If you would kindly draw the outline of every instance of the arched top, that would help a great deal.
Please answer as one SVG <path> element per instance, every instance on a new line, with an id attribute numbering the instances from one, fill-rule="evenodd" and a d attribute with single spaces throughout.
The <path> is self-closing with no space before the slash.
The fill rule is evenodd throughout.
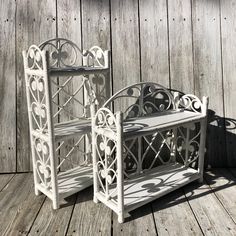
<path id="1" fill-rule="evenodd" d="M 28 50 L 23 52 L 24 56 L 24 59 L 28 69 L 33 70 L 42 70 L 46 69 L 46 58 L 45 51 L 42 51 L 39 47 L 35 45 L 31 45 Z"/>
<path id="2" fill-rule="evenodd" d="M 176 104 L 173 96 L 171 92 L 166 88 L 159 84 L 152 82 L 143 82 L 137 83 L 126 87 L 122 89 L 113 95 L 102 107 L 109 107 L 113 106 L 115 111 L 117 105 L 125 114 L 126 119 L 148 115 L 155 113 L 173 109 L 176 109 Z"/>
<path id="3" fill-rule="evenodd" d="M 67 67 L 75 66 L 81 58 L 82 56 L 82 52 L 80 48 L 73 42 L 67 39 L 63 38 L 54 38 L 46 41 L 40 44 L 39 47 L 42 50 L 48 51 L 49 53 L 49 59 L 50 67 L 56 68 Z"/>
<path id="4" fill-rule="evenodd" d="M 108 67 L 108 56 L 107 51 L 103 51 L 100 47 L 96 46 L 94 46 L 88 50 L 83 50 L 83 51 L 79 48 L 77 44 L 76 44 L 70 40 L 63 38 L 54 38 L 46 41 L 40 44 L 39 47 L 41 50 L 45 50 L 49 52 L 49 59 L 50 67 L 57 68 L 69 67 L 76 66 L 80 66 L 84 64 L 84 66 L 97 67 Z M 83 59 L 83 63 L 82 62 Z"/>

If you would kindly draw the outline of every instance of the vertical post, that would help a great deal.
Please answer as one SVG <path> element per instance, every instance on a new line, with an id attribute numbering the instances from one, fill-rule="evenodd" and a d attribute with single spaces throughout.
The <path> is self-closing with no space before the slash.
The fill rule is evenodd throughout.
<path id="1" fill-rule="evenodd" d="M 34 180 L 34 184 L 35 194 L 38 195 L 39 195 L 39 191 L 37 188 L 37 186 L 40 182 L 39 178 L 37 175 L 36 166 L 35 149 L 33 137 L 32 133 L 33 129 L 33 125 L 32 116 L 31 112 L 32 112 L 31 106 L 30 102 L 31 103 L 30 97 L 29 86 L 28 75 L 26 71 L 28 70 L 28 62 L 27 55 L 26 51 L 23 51 L 23 55 L 24 71 L 25 75 L 26 91 L 27 100 L 28 114 L 29 123 L 30 133 L 31 150 L 32 156 L 33 172 Z"/>
<path id="2" fill-rule="evenodd" d="M 172 131 L 172 135 L 171 150 L 171 161 L 174 162 L 176 161 L 176 156 L 177 140 L 177 127 L 174 127 Z"/>
<path id="3" fill-rule="evenodd" d="M 142 136 L 139 136 L 138 139 L 138 173 L 139 175 L 142 171 Z"/>
<path id="4" fill-rule="evenodd" d="M 90 93 L 92 91 L 88 91 L 90 90 L 89 77 L 89 75 L 85 75 L 87 76 L 83 76 L 84 88 L 84 94 L 83 99 L 84 97 L 84 102 L 86 117 L 89 117 L 89 112 L 91 113 L 91 107 L 89 110 L 90 102 L 91 104 Z M 84 146 L 86 155 L 85 158 L 86 163 L 88 163 L 92 161 L 91 158 L 91 141 L 89 138 L 88 134 L 86 135 L 85 136 L 85 144 Z M 85 66 L 89 66 L 88 63 L 88 56 L 83 56 L 83 65 Z M 83 55 L 86 55 L 87 51 L 85 50 L 83 50 Z M 91 118 L 91 114 L 90 115 Z"/>
<path id="5" fill-rule="evenodd" d="M 179 92 L 175 91 L 177 92 L 174 92 L 174 100 L 175 108 L 173 109 L 178 110 L 179 108 Z"/>
<path id="6" fill-rule="evenodd" d="M 203 105 L 202 106 L 202 114 L 206 116 L 205 117 L 200 123 L 201 127 L 200 128 L 200 141 L 199 154 L 198 171 L 200 175 L 200 177 L 199 182 L 202 183 L 203 181 L 204 162 L 205 148 L 206 135 L 207 123 L 207 117 L 208 101 L 208 97 L 206 97 L 204 96 L 202 100 Z"/>
<path id="7" fill-rule="evenodd" d="M 52 193 L 53 209 L 58 209 L 59 207 L 59 196 L 58 189 L 57 168 L 57 160 L 55 154 L 54 133 L 52 115 L 52 103 L 51 96 L 52 98 L 51 84 L 48 78 L 48 74 L 49 58 L 48 52 L 42 51 L 43 74 L 43 76 L 45 80 L 45 86 L 47 115 L 48 129 L 48 133 L 49 139 L 48 143 L 49 147 L 50 165 L 51 169 L 51 177 Z"/>
<path id="8" fill-rule="evenodd" d="M 96 203 L 98 203 L 97 195 L 98 191 L 98 180 L 97 163 L 97 157 L 96 146 L 96 142 L 95 125 L 96 127 L 95 120 L 95 103 L 91 104 L 91 109 L 92 127 L 92 149 L 93 167 L 93 190 L 94 188 L 93 201 Z"/>
<path id="9" fill-rule="evenodd" d="M 117 127 L 117 185 L 118 203 L 118 221 L 119 223 L 123 223 L 124 221 L 124 183 L 123 164 L 122 152 L 123 144 L 123 129 L 122 131 L 123 114 L 120 112 L 119 111 L 116 115 Z"/>
<path id="10" fill-rule="evenodd" d="M 187 127 L 187 131 L 185 145 L 185 149 L 186 147 L 185 152 L 185 163 L 184 163 L 186 167 L 188 165 L 189 151 L 189 143 L 190 135 L 190 131 L 189 127 Z"/>

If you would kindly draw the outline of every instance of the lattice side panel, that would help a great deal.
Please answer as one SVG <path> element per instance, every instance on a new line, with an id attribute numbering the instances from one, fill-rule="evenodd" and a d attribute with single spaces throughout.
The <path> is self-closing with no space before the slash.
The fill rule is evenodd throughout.
<path id="1" fill-rule="evenodd" d="M 65 122 L 76 119 L 85 120 L 88 115 L 89 106 L 84 105 L 84 97 L 83 99 L 84 92 L 84 88 L 85 78 L 81 76 L 76 76 L 72 77 L 59 77 L 59 84 L 57 92 L 59 97 L 59 101 L 58 104 L 53 104 L 59 108 L 56 114 L 59 118 L 59 122 Z M 68 160 L 61 165 L 61 170 L 65 170 L 69 169 L 73 167 L 75 163 L 80 164 L 85 160 L 83 160 L 84 156 L 80 156 L 80 153 L 73 152 L 67 159 Z M 66 156 L 70 149 L 70 147 L 74 145 L 76 141 L 72 139 L 66 141 L 64 146 L 60 148 L 60 156 Z M 80 150 L 84 149 L 85 137 L 80 143 Z"/>
<path id="2" fill-rule="evenodd" d="M 172 160 L 172 155 L 171 157 L 172 148 L 171 150 L 173 139 L 173 134 L 172 130 L 168 130 L 166 131 L 156 132 L 150 135 L 144 136 L 142 138 L 143 142 L 142 163 L 142 170 L 150 170 L 153 168 L 170 163 Z"/>
<path id="3" fill-rule="evenodd" d="M 123 153 L 124 171 L 124 177 L 127 178 L 131 177 L 131 176 L 139 173 L 139 164 L 140 166 L 139 160 L 139 156 L 138 158 L 139 152 L 139 148 L 141 148 L 139 145 L 139 141 L 137 137 L 136 138 L 129 140 L 124 141 L 123 144 Z"/>
<path id="4" fill-rule="evenodd" d="M 177 132 L 177 146 L 176 159 L 178 162 L 190 167 L 197 168 L 198 164 L 199 155 L 200 135 L 201 135 L 200 130 L 200 122 L 195 122 L 197 123 L 193 123 L 187 124 L 181 127 L 178 127 Z"/>
<path id="5" fill-rule="evenodd" d="M 90 136 L 87 138 L 91 139 L 91 135 L 90 133 L 83 135 L 82 135 L 76 138 L 72 138 L 68 140 L 64 141 L 58 142 L 58 145 L 56 149 L 56 154 L 59 160 L 57 168 L 58 171 L 63 171 L 62 167 L 69 159 L 70 167 L 74 168 L 78 166 L 78 162 L 81 166 L 91 165 L 91 161 L 87 161 L 87 157 L 86 159 L 87 153 L 85 152 L 84 145 L 84 141 L 86 137 L 86 136 Z"/>

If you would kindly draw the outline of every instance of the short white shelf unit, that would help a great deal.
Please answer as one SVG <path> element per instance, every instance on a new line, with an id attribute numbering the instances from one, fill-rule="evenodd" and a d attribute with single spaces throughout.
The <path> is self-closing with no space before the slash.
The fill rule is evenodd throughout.
<path id="1" fill-rule="evenodd" d="M 61 38 L 57 38 L 46 41 L 39 46 L 32 45 L 28 50 L 23 52 L 26 87 L 30 131 L 32 158 L 35 188 L 35 192 L 37 195 L 41 192 L 48 196 L 53 202 L 53 208 L 58 209 L 60 200 L 93 184 L 93 177 L 91 151 L 91 129 L 90 104 L 95 102 L 98 106 L 99 95 L 98 92 L 102 89 L 91 83 L 90 76 L 98 74 L 105 74 L 109 73 L 109 53 L 96 46 L 82 52 L 76 44 L 66 39 Z M 66 165 L 67 159 L 70 159 L 70 164 Z M 71 163 L 71 159 L 76 160 L 75 163 Z M 103 81 L 103 83 L 108 83 L 108 81 Z"/>
<path id="2" fill-rule="evenodd" d="M 118 214 L 118 222 L 123 223 L 125 213 L 129 212 L 174 190 L 195 180 L 202 181 L 205 146 L 208 98 L 204 96 L 201 100 L 195 96 L 190 94 L 180 96 L 179 93 L 174 93 L 160 85 L 153 83 L 139 83 L 123 89 L 115 94 L 98 110 L 92 120 L 93 159 L 94 175 L 94 202 L 101 201 Z"/>

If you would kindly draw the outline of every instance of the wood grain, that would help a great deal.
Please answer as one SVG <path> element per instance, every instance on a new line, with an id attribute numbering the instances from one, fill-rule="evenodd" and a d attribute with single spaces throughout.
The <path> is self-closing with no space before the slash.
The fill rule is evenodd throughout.
<path id="1" fill-rule="evenodd" d="M 169 87 L 169 73 L 168 50 L 168 44 L 167 9 L 167 5 L 165 0 L 158 1 L 152 0 L 139 0 L 140 18 L 140 36 L 141 58 L 141 72 L 142 81 L 152 81 L 160 84 L 164 86 Z"/>
<path id="2" fill-rule="evenodd" d="M 192 8 L 193 13 L 193 28 L 194 50 L 194 72 L 195 94 L 201 97 L 205 95 L 209 97 L 209 108 L 211 111 L 209 114 L 209 121 L 207 137 L 207 155 L 208 163 L 215 166 L 226 166 L 225 134 L 222 120 L 224 116 L 223 105 L 222 71 L 221 62 L 221 49 L 220 34 L 219 1 L 214 1 L 194 0 Z"/>
<path id="3" fill-rule="evenodd" d="M 98 46 L 105 50 L 111 50 L 111 44 L 110 37 L 111 39 L 110 28 L 110 15 L 109 0 L 82 0 L 82 25 L 83 45 L 84 49 L 89 49 L 93 46 Z M 93 88 L 96 92 L 97 98 L 99 102 L 99 106 L 102 106 L 105 101 L 112 95 L 112 91 L 111 86 L 112 85 L 111 76 L 110 72 L 102 74 L 92 75 L 89 77 Z"/>
<path id="4" fill-rule="evenodd" d="M 81 26 L 80 1 L 59 0 L 57 3 L 58 9 L 58 36 L 64 38 L 71 40 L 74 43 L 80 48 L 82 53 L 81 34 Z M 82 162 L 84 158 L 76 151 L 72 153 L 62 165 L 60 169 L 63 170 L 67 170 Z M 65 88 L 71 95 L 80 85 L 82 81 L 82 76 L 73 76 L 72 81 Z M 82 115 L 83 111 L 82 106 L 78 105 L 78 103 L 73 101 L 66 105 L 66 109 L 70 111 L 73 115 Z M 64 158 L 67 153 L 68 153 L 70 149 L 77 140 L 70 139 L 72 140 L 65 141 L 65 143 L 60 150 L 61 158 Z M 69 96 L 62 91 L 59 95 L 59 104 L 62 105 L 69 99 Z M 66 82 L 69 76 L 62 76 L 58 78 L 58 80 L 60 85 Z M 68 120 L 68 115 L 62 112 L 59 117 L 60 122 Z M 74 97 L 83 103 L 83 91 L 81 91 Z M 82 56 L 78 52 L 78 57 L 75 63 L 78 66 L 82 65 Z M 80 150 L 84 148 L 84 143 L 82 142 L 79 146 Z M 70 53 L 70 48 L 65 49 Z"/>
<path id="5" fill-rule="evenodd" d="M 163 235 L 174 235 L 178 236 L 187 235 L 203 235 L 199 226 L 193 214 L 185 196 L 182 189 L 173 192 L 159 199 L 152 203 L 154 215 L 154 218 L 156 223 L 158 234 Z"/>
<path id="6" fill-rule="evenodd" d="M 124 223 L 119 225 L 117 216 L 114 212 L 113 215 L 113 235 L 116 236 L 124 235 L 124 236 L 128 235 L 137 236 L 142 236 L 157 235 L 156 229 L 155 228 L 155 224 L 153 220 L 152 210 L 150 204 L 148 204 L 144 206 L 131 212 L 130 213 L 130 217 L 126 218 Z"/>
<path id="7" fill-rule="evenodd" d="M 236 151 L 235 144 L 236 132 L 235 128 L 236 122 L 236 113 L 234 107 L 235 107 L 236 85 L 235 81 L 236 71 L 236 43 L 235 39 L 236 35 L 236 6 L 235 1 L 231 0 L 227 1 L 220 0 L 221 8 L 221 17 L 222 39 L 222 51 L 223 75 L 224 97 L 225 116 L 226 136 L 227 163 L 229 167 L 236 167 Z"/>
<path id="8" fill-rule="evenodd" d="M 8 0 L 9 1 L 1 0 L 0 3 L 0 33 L 1 31 L 0 38 L 0 111 L 0 132 L 1 136 L 0 141 L 0 172 L 16 172 L 16 111 L 16 98 L 15 94 L 16 86 L 15 75 L 16 71 L 15 58 L 15 18 L 16 2 Z"/>
<path id="9" fill-rule="evenodd" d="M 111 18 L 112 40 L 112 53 L 113 75 L 113 88 L 114 92 L 115 92 L 124 87 L 140 81 L 140 71 L 139 38 L 138 13 L 138 0 L 131 0 L 127 1 L 123 0 L 119 1 L 113 0 L 111 2 Z"/>
<path id="10" fill-rule="evenodd" d="M 0 190 L 1 192 L 3 188 L 4 190 L 4 186 L 5 188 L 6 186 L 11 180 L 14 176 L 14 174 L 1 174 L 0 177 Z"/>
<path id="11" fill-rule="evenodd" d="M 33 178 L 32 174 L 19 174 L 15 175 L 8 185 L 8 186 L 3 189 L 0 193 L 0 200 L 1 198 L 0 205 L 1 212 L 0 223 L 0 234 L 8 236 L 9 235 L 26 235 L 31 227 L 32 224 L 45 198 L 45 195 L 37 196 L 34 193 Z"/>
<path id="12" fill-rule="evenodd" d="M 212 189 L 216 196 L 222 204 L 226 210 L 233 219 L 233 220 L 236 224 L 236 204 L 235 199 L 236 191 L 236 187 L 235 182 L 236 184 L 236 179 L 229 170 L 225 169 L 218 168 L 213 170 L 205 172 L 205 178 L 207 182 Z M 236 173 L 234 169 L 233 173 Z"/>
<path id="13" fill-rule="evenodd" d="M 16 54 L 17 78 L 17 90 L 16 94 L 17 98 L 17 171 L 19 172 L 28 171 L 32 169 L 32 164 L 30 154 L 30 146 L 29 129 L 26 98 L 25 85 L 24 71 L 23 66 L 22 51 L 28 49 L 31 44 L 35 44 L 38 45 L 44 41 L 48 39 L 52 38 L 56 36 L 56 1 L 54 0 L 30 1 L 20 0 L 17 1 L 16 26 L 16 49 L 17 47 Z"/>
<path id="14" fill-rule="evenodd" d="M 192 36 L 192 30 L 191 7 L 191 0 L 175 0 L 169 2 L 168 7 L 169 33 L 170 55 L 170 66 L 171 88 L 175 89 L 185 93 L 193 93 L 194 91 L 193 71 Z"/>
<path id="15" fill-rule="evenodd" d="M 219 202 L 215 195 L 213 193 L 209 186 L 206 184 L 201 185 L 197 184 L 194 184 L 184 187 L 184 190 L 187 197 L 189 203 L 198 222 L 205 236 L 206 235 L 236 235 L 236 226 L 232 219 L 227 213 L 224 208 Z"/>
<path id="16" fill-rule="evenodd" d="M 52 210 L 52 204 L 51 200 L 47 198 L 42 207 L 34 222 L 33 226 L 30 231 L 29 235 L 65 235 L 68 227 L 73 210 L 76 199 L 76 195 L 71 195 L 73 196 L 68 197 L 62 204 L 60 209 L 56 210 Z"/>
<path id="17" fill-rule="evenodd" d="M 102 203 L 96 204 L 92 201 L 92 196 L 93 192 L 91 187 L 78 193 L 78 195 L 76 203 L 70 223 L 68 230 L 67 235 L 86 235 L 90 236 L 97 235 L 110 235 L 111 229 L 111 210 Z"/>

